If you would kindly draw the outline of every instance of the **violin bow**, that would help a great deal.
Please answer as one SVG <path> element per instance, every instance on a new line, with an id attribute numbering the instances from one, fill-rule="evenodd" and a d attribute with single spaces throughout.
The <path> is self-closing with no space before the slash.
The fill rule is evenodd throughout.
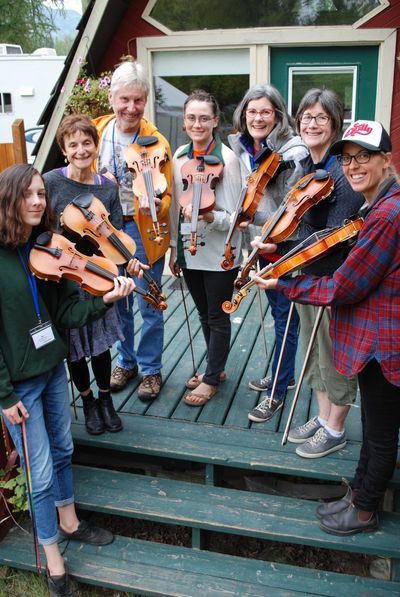
<path id="1" fill-rule="evenodd" d="M 38 539 L 35 513 L 34 509 L 32 484 L 27 437 L 25 420 L 22 418 L 21 427 L 21 436 L 22 440 L 23 456 L 26 480 L 29 506 L 32 522 L 35 554 L 36 564 L 36 568 L 39 574 L 42 572 L 42 569 L 40 557 L 40 552 Z"/>
<path id="2" fill-rule="evenodd" d="M 186 323 L 188 332 L 191 355 L 193 368 L 193 376 L 197 378 L 197 369 L 195 363 L 195 358 L 193 346 L 193 337 L 192 333 L 189 319 L 187 306 L 182 280 L 183 275 L 181 271 L 180 271 L 177 276 L 179 280 L 180 287 L 185 314 Z"/>
<path id="3" fill-rule="evenodd" d="M 305 374 L 306 368 L 308 364 L 312 350 L 325 307 L 324 306 L 320 306 L 317 311 L 316 317 L 312 331 L 301 371 L 297 385 L 296 391 L 294 396 L 288 418 L 282 439 L 281 444 L 283 446 L 287 443 L 287 439 L 297 403 Z"/>
<path id="4" fill-rule="evenodd" d="M 289 310 L 283 338 L 280 352 L 278 360 L 277 365 L 270 396 L 272 400 L 274 397 L 278 381 L 280 371 L 283 360 L 283 357 L 286 346 L 288 336 L 292 318 L 294 312 L 295 306 L 294 302 L 291 302 Z"/>

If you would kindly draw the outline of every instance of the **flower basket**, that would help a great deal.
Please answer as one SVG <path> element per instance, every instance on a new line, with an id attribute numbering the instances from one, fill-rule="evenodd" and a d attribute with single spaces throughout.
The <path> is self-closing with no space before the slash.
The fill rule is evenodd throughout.
<path id="1" fill-rule="evenodd" d="M 102 72 L 99 77 L 87 74 L 86 64 L 82 62 L 79 75 L 73 88 L 72 92 L 67 101 L 64 112 L 65 116 L 74 113 L 85 114 L 92 119 L 112 112 L 108 97 L 111 80 L 111 72 Z"/>

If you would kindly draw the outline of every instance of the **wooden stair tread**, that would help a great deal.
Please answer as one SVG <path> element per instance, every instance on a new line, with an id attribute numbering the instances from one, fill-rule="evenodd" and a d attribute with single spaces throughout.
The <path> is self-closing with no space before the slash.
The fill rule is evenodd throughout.
<path id="1" fill-rule="evenodd" d="M 83 424 L 83 414 L 71 425 L 75 445 L 91 446 L 97 448 L 121 451 L 196 462 L 284 474 L 292 474 L 298 477 L 318 478 L 327 480 L 340 481 L 342 477 L 352 478 L 358 461 L 359 447 L 357 443 L 348 442 L 346 448 L 319 459 L 305 459 L 295 455 L 296 444 L 288 444 L 282 448 L 280 434 L 261 430 L 235 428 L 173 420 L 166 421 L 156 417 L 122 414 L 124 430 L 117 434 L 106 433 L 99 436 L 88 436 Z M 396 469 L 391 485 L 400 486 L 400 471 Z"/>
<path id="2" fill-rule="evenodd" d="M 400 594 L 400 584 L 355 576 L 314 570 L 259 560 L 251 560 L 240 557 L 202 551 L 117 536 L 112 544 L 104 547 L 96 547 L 75 542 L 69 542 L 64 555 L 71 573 L 77 581 L 116 590 L 121 590 L 156 597 L 243 597 L 333 597 L 350 594 L 354 597 L 393 597 Z M 0 564 L 35 571 L 33 544 L 22 531 L 14 527 L 0 545 Z"/>
<path id="3" fill-rule="evenodd" d="M 74 466 L 75 501 L 78 507 L 111 515 L 125 516 L 215 531 L 255 537 L 282 542 L 396 558 L 400 558 L 400 544 L 397 539 L 400 520 L 400 514 L 382 513 L 379 531 L 372 533 L 362 533 L 348 537 L 330 535 L 321 530 L 315 514 L 316 502 L 286 497 L 173 480 L 108 470 Z"/>

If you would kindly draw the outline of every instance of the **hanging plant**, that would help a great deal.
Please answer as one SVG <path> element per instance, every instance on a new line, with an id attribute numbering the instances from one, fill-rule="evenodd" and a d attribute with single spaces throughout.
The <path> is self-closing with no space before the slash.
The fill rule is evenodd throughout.
<path id="1" fill-rule="evenodd" d="M 74 113 L 86 114 L 90 118 L 95 118 L 112 112 L 108 97 L 110 86 L 112 73 L 110 71 L 102 72 L 99 77 L 88 75 L 86 63 L 80 62 L 81 66 L 79 74 L 70 96 L 65 107 L 64 114 L 67 115 Z"/>

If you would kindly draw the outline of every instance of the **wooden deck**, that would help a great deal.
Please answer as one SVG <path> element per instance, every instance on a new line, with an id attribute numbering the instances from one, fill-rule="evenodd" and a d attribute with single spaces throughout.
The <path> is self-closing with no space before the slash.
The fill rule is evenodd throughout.
<path id="1" fill-rule="evenodd" d="M 123 432 L 90 436 L 85 430 L 79 395 L 77 399 L 78 418 L 72 425 L 76 462 L 74 468 L 76 504 L 81 510 L 181 526 L 191 530 L 191 546 L 185 547 L 117 536 L 113 544 L 99 548 L 70 542 L 65 548 L 65 555 L 74 577 L 83 582 L 146 596 L 177 597 L 284 597 L 351 595 L 355 597 L 400 596 L 399 563 L 400 502 L 395 500 L 400 484 L 400 473 L 396 471 L 392 484 L 392 507 L 382 514 L 379 531 L 346 537 L 330 536 L 321 530 L 315 516 L 316 500 L 339 495 L 341 478 L 353 476 L 359 453 L 361 431 L 359 406 L 352 408 L 346 421 L 347 443 L 345 449 L 316 460 L 297 457 L 294 444 L 280 445 L 294 391 L 288 392 L 284 406 L 269 423 L 251 424 L 246 414 L 259 402 L 260 395 L 248 388 L 248 381 L 270 371 L 274 348 L 273 325 L 264 294 L 252 291 L 232 317 L 231 349 L 226 369 L 228 379 L 220 387 L 217 394 L 204 407 L 191 407 L 182 402 L 186 380 L 194 373 L 182 295 L 176 280 L 166 276 L 164 283 L 168 306 L 165 316 L 165 336 L 162 372 L 164 383 L 160 396 L 150 403 L 139 401 L 137 394 L 139 379 L 132 380 L 121 392 L 114 393 L 114 402 L 123 420 Z M 271 540 L 288 545 L 300 545 L 391 559 L 391 580 L 381 580 L 217 553 L 207 550 L 209 532 Z M 13 529 L 0 544 L 0 564 L 34 570 L 33 550 L 20 530 Z M 196 311 L 188 293 L 184 291 L 192 334 L 196 371 L 204 371 L 205 346 Z M 302 424 L 316 413 L 316 404 L 310 388 L 303 386 L 292 425 Z M 302 354 L 297 351 L 296 378 L 302 366 Z M 140 334 L 140 317 L 135 315 L 136 335 Z M 265 330 L 267 354 L 264 345 L 262 326 Z"/>

